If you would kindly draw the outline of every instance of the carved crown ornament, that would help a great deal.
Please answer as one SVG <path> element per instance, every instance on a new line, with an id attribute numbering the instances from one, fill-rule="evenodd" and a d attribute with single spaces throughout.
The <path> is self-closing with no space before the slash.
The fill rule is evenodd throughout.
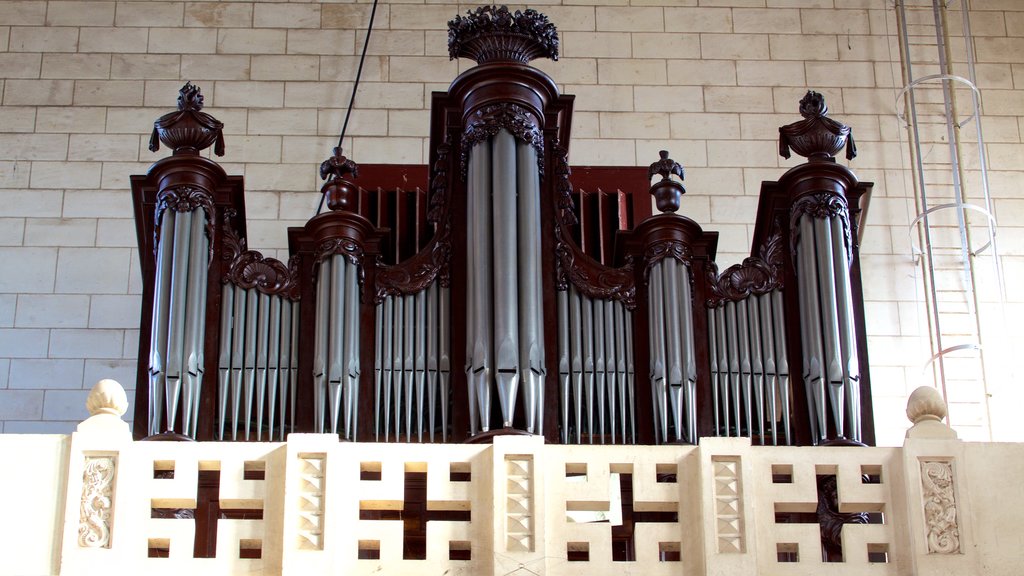
<path id="1" fill-rule="evenodd" d="M 227 263 L 227 269 L 221 282 L 229 282 L 243 289 L 255 288 L 259 292 L 270 295 L 279 295 L 292 300 L 298 300 L 301 294 L 299 279 L 299 254 L 293 255 L 286 266 L 281 260 L 265 257 L 260 252 L 247 249 L 246 240 L 239 236 L 231 222 L 237 215 L 236 210 L 230 209 L 225 212 L 222 225 L 224 250 L 221 258 Z"/>
<path id="2" fill-rule="evenodd" d="M 154 152 L 159 151 L 160 141 L 172 149 L 174 154 L 196 154 L 214 144 L 214 153 L 218 156 L 224 156 L 224 147 L 223 124 L 212 116 L 202 111 L 204 100 L 199 87 L 188 82 L 179 90 L 178 111 L 165 114 L 155 121 L 148 149 Z"/>
<path id="3" fill-rule="evenodd" d="M 790 159 L 790 149 L 812 162 L 819 161 L 834 161 L 835 155 L 846 145 L 846 157 L 849 161 L 856 157 L 856 148 L 850 127 L 827 117 L 828 109 L 822 94 L 809 90 L 800 102 L 799 110 L 804 120 L 780 127 L 779 152 L 782 157 Z"/>
<path id="4" fill-rule="evenodd" d="M 468 11 L 465 17 L 458 15 L 448 23 L 448 42 L 450 59 L 469 58 L 480 64 L 495 62 L 513 62 L 525 64 L 536 58 L 549 58 L 557 61 L 559 56 L 559 41 L 556 27 L 543 14 L 531 9 L 511 11 L 505 6 L 490 5 Z"/>
<path id="5" fill-rule="evenodd" d="M 512 103 L 501 103 L 486 106 L 474 112 L 467 121 L 462 137 L 461 172 L 463 180 L 467 177 L 469 156 L 472 149 L 478 144 L 496 135 L 501 129 L 505 129 L 515 138 L 531 146 L 536 150 L 539 175 L 544 176 L 544 143 L 543 136 L 533 116 L 525 107 Z"/>
<path id="6" fill-rule="evenodd" d="M 753 295 L 761 295 L 783 286 L 783 244 L 781 226 L 777 221 L 774 232 L 760 248 L 758 257 L 747 257 L 742 263 L 730 266 L 719 276 L 717 264 L 710 262 L 706 268 L 707 282 L 711 295 L 706 302 L 706 307 L 715 308 L 730 301 L 736 302 Z"/>

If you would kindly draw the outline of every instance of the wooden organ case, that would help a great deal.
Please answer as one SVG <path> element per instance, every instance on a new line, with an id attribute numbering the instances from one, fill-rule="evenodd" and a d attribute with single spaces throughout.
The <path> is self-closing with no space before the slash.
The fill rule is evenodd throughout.
<path id="1" fill-rule="evenodd" d="M 558 34 L 546 16 L 486 6 L 450 21 L 449 54 L 478 62 L 432 98 L 429 165 L 356 165 L 338 150 L 320 167 L 327 210 L 288 232 L 290 258 L 284 263 L 247 248 L 243 181 L 199 153 L 210 146 L 223 153 L 222 124 L 204 112 L 198 87 L 185 85 L 177 109 L 156 121 L 151 150 L 162 142 L 174 152 L 131 181 L 144 283 L 134 427 L 137 437 L 276 441 L 292 431 L 333 433 L 352 441 L 484 442 L 494 434 L 541 434 L 551 443 L 696 443 L 701 436 L 749 436 L 764 444 L 874 443 L 858 248 L 859 219 L 871 188 L 833 158 L 846 145 L 848 159 L 855 154 L 849 128 L 827 117 L 822 97 L 810 91 L 799 106 L 804 120 L 780 128 L 780 154 L 792 149 L 809 160 L 762 186 L 751 256 L 720 273 L 714 260 L 718 236 L 679 213 L 683 170 L 665 151 L 649 168 L 568 166 L 573 96 L 560 94 L 553 80 L 528 62 L 558 56 Z"/>

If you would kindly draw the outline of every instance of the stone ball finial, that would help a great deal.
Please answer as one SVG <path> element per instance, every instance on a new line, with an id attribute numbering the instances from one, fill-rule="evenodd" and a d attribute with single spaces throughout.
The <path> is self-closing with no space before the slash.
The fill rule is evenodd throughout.
<path id="1" fill-rule="evenodd" d="M 909 420 L 915 425 L 923 422 L 930 421 L 940 422 L 947 416 L 947 411 L 945 403 L 940 393 L 934 388 L 927 386 L 921 386 L 914 390 L 910 396 L 907 403 L 906 414 Z"/>
<path id="2" fill-rule="evenodd" d="M 119 418 L 125 414 L 128 408 L 128 401 L 126 393 L 122 386 L 117 381 L 110 379 L 103 379 L 96 383 L 87 398 L 86 406 L 91 416 L 102 414 L 110 414 Z"/>

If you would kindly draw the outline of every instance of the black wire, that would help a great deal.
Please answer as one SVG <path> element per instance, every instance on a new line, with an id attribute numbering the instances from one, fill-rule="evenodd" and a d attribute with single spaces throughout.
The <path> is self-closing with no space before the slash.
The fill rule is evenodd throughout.
<path id="1" fill-rule="evenodd" d="M 378 0 L 374 0 L 372 6 L 367 29 L 354 83 L 342 128 L 339 136 L 338 147 L 341 148 L 346 133 L 359 85 L 374 21 L 376 11 L 378 4 Z M 316 211 L 316 215 L 320 215 L 326 196 L 322 194 L 318 207 Z"/>

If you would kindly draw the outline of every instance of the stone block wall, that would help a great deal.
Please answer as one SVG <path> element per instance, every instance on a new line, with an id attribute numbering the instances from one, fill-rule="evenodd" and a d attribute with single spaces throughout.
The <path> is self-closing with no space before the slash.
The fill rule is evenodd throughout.
<path id="1" fill-rule="evenodd" d="M 286 227 L 304 222 L 317 208 L 317 167 L 335 143 L 349 97 L 370 11 L 367 2 L 16 1 L 0 2 L 0 428 L 4 432 L 66 432 L 80 419 L 87 386 L 106 376 L 133 388 L 141 285 L 127 178 L 160 157 L 146 149 L 153 120 L 174 107 L 178 87 L 187 79 L 202 86 L 208 110 L 226 124 L 226 171 L 246 176 L 250 245 L 274 255 L 284 253 Z M 911 257 L 909 224 L 914 215 L 914 191 L 907 135 L 895 113 L 895 99 L 902 83 L 895 13 L 887 0 L 549 0 L 529 5 L 547 14 L 561 31 L 563 59 L 539 65 L 576 98 L 571 159 L 575 165 L 647 165 L 666 147 L 688 170 L 682 212 L 721 234 L 721 264 L 737 261 L 747 254 L 760 181 L 777 179 L 795 161 L 777 156 L 777 126 L 797 120 L 797 102 L 808 87 L 825 93 L 832 115 L 853 126 L 861 154 L 851 165 L 861 178 L 875 183 L 862 250 L 879 443 L 898 444 L 905 398 L 924 378 L 921 367 L 929 355 L 920 270 Z M 430 92 L 443 89 L 468 63 L 448 61 L 445 22 L 472 6 L 431 1 L 381 3 L 344 149 L 360 163 L 426 161 Z M 1017 0 L 972 0 L 972 18 L 993 191 L 1001 227 L 1001 250 L 1012 301 L 1004 313 L 1013 319 L 1024 311 L 1012 288 L 1024 275 L 1024 233 L 1020 195 L 1024 177 L 1024 5 Z M 953 423 L 966 438 L 989 438 L 989 412 L 983 397 L 951 397 Z M 992 404 L 1007 405 L 1016 397 L 1001 388 L 989 390 Z M 996 425 L 996 438 L 1013 433 Z"/>

